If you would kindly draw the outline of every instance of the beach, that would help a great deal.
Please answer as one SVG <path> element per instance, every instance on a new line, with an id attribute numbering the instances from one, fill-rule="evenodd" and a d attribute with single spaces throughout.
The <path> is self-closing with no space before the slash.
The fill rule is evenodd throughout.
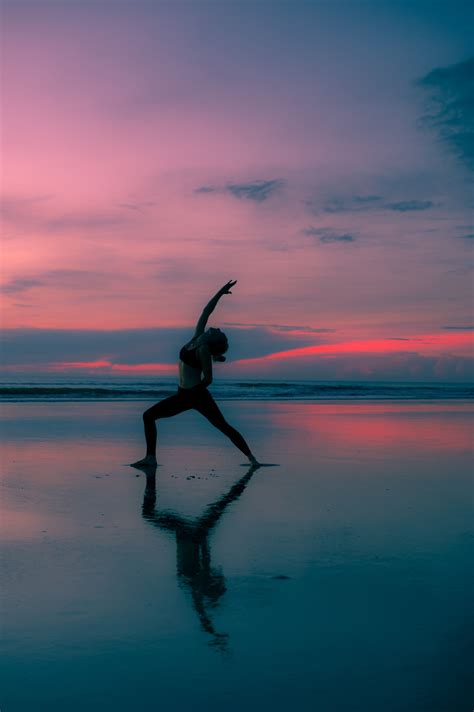
<path id="1" fill-rule="evenodd" d="M 191 411 L 158 423 L 158 466 L 155 473 L 144 474 L 126 465 L 144 455 L 141 414 L 150 402 L 120 401 L 4 403 L 1 419 L 2 440 L 3 633 L 2 712 L 162 710 L 203 712 L 265 709 L 331 712 L 447 712 L 470 709 L 469 614 L 472 597 L 472 403 L 462 401 L 354 402 L 231 401 L 220 403 L 225 416 L 245 437 L 260 460 L 276 465 L 249 472 L 242 455 L 198 414 Z"/>

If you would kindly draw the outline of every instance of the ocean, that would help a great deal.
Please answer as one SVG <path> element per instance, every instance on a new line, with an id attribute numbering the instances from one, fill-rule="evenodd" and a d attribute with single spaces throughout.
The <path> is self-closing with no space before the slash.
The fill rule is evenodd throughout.
<path id="1" fill-rule="evenodd" d="M 417 383 L 341 381 L 278 381 L 220 380 L 213 383 L 210 389 L 216 400 L 241 400 L 338 401 L 360 401 L 469 400 L 474 398 L 474 385 L 465 383 Z M 0 381 L 0 402 L 85 401 L 149 400 L 157 401 L 176 392 L 177 384 L 173 379 L 111 379 L 90 378 L 86 379 L 62 379 L 35 381 Z"/>

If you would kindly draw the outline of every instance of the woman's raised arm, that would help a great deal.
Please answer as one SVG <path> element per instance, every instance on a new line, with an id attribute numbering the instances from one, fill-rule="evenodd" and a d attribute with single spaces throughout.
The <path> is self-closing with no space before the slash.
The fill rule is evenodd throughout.
<path id="1" fill-rule="evenodd" d="M 231 280 L 219 290 L 209 302 L 204 309 L 197 323 L 193 338 L 201 335 L 204 331 L 209 317 L 214 310 L 220 298 L 225 294 L 231 294 L 231 288 L 236 284 L 237 280 Z"/>

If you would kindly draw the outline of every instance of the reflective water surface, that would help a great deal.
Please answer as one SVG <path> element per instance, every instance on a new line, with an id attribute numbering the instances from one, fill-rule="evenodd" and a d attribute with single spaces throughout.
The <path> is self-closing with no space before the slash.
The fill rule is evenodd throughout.
<path id="1" fill-rule="evenodd" d="M 141 402 L 89 403 L 8 404 L 2 411 L 2 537 L 5 543 L 2 561 L 2 712 L 34 710 L 256 710 L 440 712 L 469 708 L 470 601 L 472 597 L 472 405 L 461 403 L 222 403 L 222 409 L 262 459 L 280 465 L 249 472 L 238 452 L 198 414 L 188 413 L 159 423 L 159 466 L 155 472 L 140 473 L 124 465 L 142 455 Z"/>

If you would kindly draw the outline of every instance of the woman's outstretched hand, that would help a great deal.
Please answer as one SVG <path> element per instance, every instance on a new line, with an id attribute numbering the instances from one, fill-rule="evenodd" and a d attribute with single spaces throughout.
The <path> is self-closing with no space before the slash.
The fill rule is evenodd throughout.
<path id="1" fill-rule="evenodd" d="M 232 281 L 231 279 L 230 281 L 219 290 L 219 294 L 223 295 L 224 294 L 232 294 L 231 289 L 237 282 L 237 280 Z"/>

